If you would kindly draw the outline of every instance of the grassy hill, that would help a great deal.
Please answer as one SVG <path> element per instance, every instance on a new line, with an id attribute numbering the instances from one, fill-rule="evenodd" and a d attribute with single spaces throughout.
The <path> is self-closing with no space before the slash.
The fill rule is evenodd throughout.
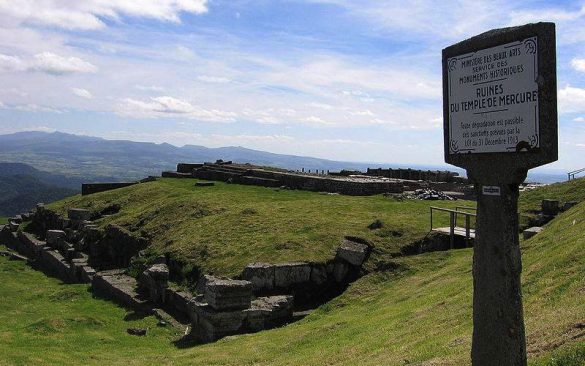
<path id="1" fill-rule="evenodd" d="M 109 302 L 92 299 L 85 286 L 64 286 L 19 262 L 0 259 L 0 321 L 0 364 L 99 364 L 309 365 L 468 365 L 472 326 L 472 249 L 430 253 L 416 256 L 391 258 L 400 246 L 425 234 L 428 229 L 428 202 L 396 200 L 382 197 L 351 197 L 221 184 L 211 187 L 194 187 L 193 180 L 163 180 L 87 197 L 74 197 L 52 205 L 62 210 L 70 206 L 81 206 L 99 210 L 115 203 L 121 204 L 121 212 L 101 220 L 100 225 L 114 222 L 151 236 L 156 248 L 179 252 L 205 268 L 236 272 L 251 259 L 275 261 L 296 259 L 317 260 L 331 257 L 340 237 L 346 234 L 365 236 L 376 244 L 375 263 L 393 259 L 399 269 L 375 271 L 352 284 L 344 294 L 323 306 L 302 321 L 280 328 L 255 334 L 228 337 L 213 344 L 190 346 L 173 342 L 179 335 L 171 329 L 158 328 L 153 318 L 137 319 Z M 523 288 L 529 364 L 536 366 L 581 366 L 585 362 L 585 207 L 585 202 L 558 216 L 538 235 L 521 243 L 523 258 Z M 554 195 L 563 202 L 575 192 L 560 186 L 546 187 L 522 196 L 520 206 L 529 208 L 543 196 Z M 138 338 L 126 335 L 126 327 L 139 326 L 150 327 L 149 336 Z M 371 232 L 366 226 L 377 218 L 387 225 Z M 274 245 L 291 241 L 300 245 Z M 205 246 L 208 255 L 200 255 Z M 178 239 L 167 242 L 171 235 Z M 446 206 L 460 203 L 439 203 Z"/>
<path id="2" fill-rule="evenodd" d="M 250 335 L 230 337 L 213 344 L 183 348 L 172 344 L 173 330 L 155 327 L 153 319 L 124 320 L 124 311 L 108 302 L 93 300 L 83 286 L 61 286 L 58 282 L 30 269 L 23 264 L 0 259 L 0 295 L 3 300 L 0 307 L 0 363 L 13 364 L 80 364 L 146 364 L 267 365 L 381 365 L 468 365 L 472 324 L 471 319 L 471 248 L 402 258 L 400 271 L 370 274 L 355 283 L 342 296 L 323 306 L 303 321 L 281 328 Z M 585 204 L 582 203 L 550 223 L 544 232 L 522 244 L 524 267 L 523 286 L 529 360 L 531 365 L 581 366 L 585 360 L 585 333 L 582 328 L 585 321 L 585 247 L 582 234 L 585 229 Z M 125 328 L 136 325 L 149 326 L 151 332 L 145 338 L 135 338 L 125 334 Z"/>
<path id="3" fill-rule="evenodd" d="M 356 197 L 218 183 L 212 187 L 196 187 L 193 179 L 159 179 L 158 181 L 88 196 L 77 196 L 60 201 L 49 206 L 63 213 L 70 207 L 87 208 L 98 212 L 114 204 L 121 205 L 120 213 L 97 220 L 97 225 L 118 224 L 139 235 L 150 238 L 154 249 L 163 252 L 168 251 L 191 262 L 205 272 L 229 275 L 239 273 L 248 263 L 262 261 L 274 263 L 292 261 L 325 261 L 334 257 L 335 251 L 344 235 L 360 236 L 370 240 L 375 247 L 373 266 L 389 260 L 405 245 L 424 237 L 429 232 L 429 205 L 448 207 L 470 203 L 402 200 L 382 196 Z M 377 219 L 382 221 L 383 228 L 371 231 L 368 226 Z M 448 215 L 438 215 L 436 223 L 448 227 Z"/>

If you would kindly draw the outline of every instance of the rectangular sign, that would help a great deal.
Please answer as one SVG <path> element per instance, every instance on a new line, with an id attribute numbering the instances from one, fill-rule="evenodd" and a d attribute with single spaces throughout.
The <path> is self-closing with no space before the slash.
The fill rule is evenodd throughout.
<path id="1" fill-rule="evenodd" d="M 483 195 L 500 196 L 500 187 L 498 186 L 483 186 L 482 189 L 482 193 Z"/>
<path id="2" fill-rule="evenodd" d="M 449 154 L 512 152 L 530 151 L 539 147 L 538 37 L 534 36 L 514 42 L 508 43 L 466 54 L 448 58 L 447 62 L 448 82 L 448 94 Z"/>

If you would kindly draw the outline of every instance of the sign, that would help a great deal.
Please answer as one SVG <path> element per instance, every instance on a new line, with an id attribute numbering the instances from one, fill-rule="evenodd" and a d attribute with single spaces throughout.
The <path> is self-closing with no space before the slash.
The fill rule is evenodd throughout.
<path id="1" fill-rule="evenodd" d="M 475 184 L 477 196 L 477 220 L 473 252 L 473 330 L 471 356 L 473 366 L 498 365 L 526 366 L 526 347 L 521 288 L 521 255 L 519 243 L 518 187 L 525 179 L 529 169 L 555 161 L 558 156 L 558 143 L 555 24 L 551 23 L 537 23 L 516 27 L 491 30 L 443 49 L 442 56 L 443 78 L 444 150 L 446 162 L 466 169 L 468 178 Z"/>
<path id="2" fill-rule="evenodd" d="M 446 162 L 466 169 L 475 168 L 480 164 L 490 169 L 495 161 L 502 167 L 529 169 L 558 160 L 558 133 L 556 67 L 556 50 L 554 24 L 548 23 L 538 23 L 517 27 L 498 29 L 484 33 L 445 48 L 442 53 L 443 88 L 444 152 Z"/>
<path id="3" fill-rule="evenodd" d="M 538 84 L 538 37 L 534 36 L 454 57 L 448 58 L 449 128 L 449 153 L 454 154 L 466 153 L 513 152 L 527 151 L 539 147 Z"/>
<path id="4" fill-rule="evenodd" d="M 498 186 L 484 186 L 483 185 L 482 190 L 483 195 L 500 196 L 500 187 Z"/>

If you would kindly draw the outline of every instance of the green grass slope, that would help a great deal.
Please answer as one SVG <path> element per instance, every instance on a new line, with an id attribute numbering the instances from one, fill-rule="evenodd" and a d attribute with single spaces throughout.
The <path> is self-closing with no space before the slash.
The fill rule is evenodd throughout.
<path id="1" fill-rule="evenodd" d="M 64 285 L 59 281 L 32 269 L 23 262 L 11 261 L 4 257 L 0 257 L 0 365 L 44 365 L 96 363 L 109 364 L 118 362 L 122 353 L 128 359 L 136 358 L 144 361 L 142 353 L 162 353 L 170 349 L 169 343 L 179 335 L 173 329 L 157 327 L 155 319 L 151 318 L 124 321 L 124 317 L 133 318 L 125 310 L 107 301 L 92 298 L 87 285 Z M 143 338 L 128 336 L 125 330 L 130 327 L 144 327 L 149 329 L 150 335 Z"/>
<path id="2" fill-rule="evenodd" d="M 357 281 L 343 294 L 303 320 L 285 327 L 255 334 L 229 337 L 212 344 L 180 348 L 171 343 L 172 331 L 157 328 L 145 338 L 134 338 L 124 333 L 129 323 L 122 320 L 125 312 L 106 302 L 93 300 L 82 286 L 63 286 L 26 267 L 23 263 L 12 263 L 0 257 L 0 331 L 0 363 L 13 364 L 132 364 L 276 365 L 468 365 L 471 338 L 472 290 L 472 249 L 452 251 L 431 253 L 398 259 L 401 265 L 398 271 L 373 273 Z M 523 292 L 529 361 L 531 365 L 576 366 L 585 363 L 585 239 L 585 203 L 581 203 L 549 223 L 543 232 L 521 244 L 523 255 Z M 143 324 L 153 327 L 152 319 L 145 319 Z"/>
<path id="3" fill-rule="evenodd" d="M 219 183 L 212 187 L 195 187 L 195 181 L 190 179 L 159 179 L 158 181 L 82 197 L 77 195 L 49 206 L 63 213 L 70 207 L 89 208 L 97 212 L 113 204 L 120 204 L 120 213 L 98 220 L 97 225 L 118 224 L 139 235 L 150 238 L 154 249 L 176 253 L 208 273 L 235 275 L 251 262 L 323 261 L 333 258 L 336 249 L 344 235 L 360 236 L 370 240 L 376 248 L 374 260 L 384 260 L 399 252 L 401 247 L 425 236 L 429 230 L 429 206 L 453 207 L 467 202 L 450 202 L 398 200 L 381 196 L 356 197 L 315 193 Z M 448 227 L 448 214 L 436 215 L 436 223 Z M 367 227 L 377 218 L 385 224 L 381 229 L 371 230 Z"/>
<path id="4" fill-rule="evenodd" d="M 541 210 L 541 201 L 544 199 L 558 199 L 562 203 L 570 201 L 575 201 L 580 202 L 585 201 L 585 177 L 572 180 L 568 182 L 557 183 L 541 187 L 521 194 L 519 201 L 519 210 L 521 217 L 521 225 L 526 225 L 529 218 L 535 216 L 537 212 Z"/>
<path id="5" fill-rule="evenodd" d="M 8 222 L 8 218 L 6 217 L 0 217 L 0 225 L 5 224 L 9 223 Z"/>

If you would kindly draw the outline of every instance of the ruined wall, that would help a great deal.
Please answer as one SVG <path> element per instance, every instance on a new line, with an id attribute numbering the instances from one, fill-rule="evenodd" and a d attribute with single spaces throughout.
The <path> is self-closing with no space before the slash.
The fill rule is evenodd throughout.
<path id="1" fill-rule="evenodd" d="M 120 182 L 116 183 L 86 183 L 82 184 L 82 196 L 112 190 L 126 187 L 138 184 L 138 182 Z"/>
<path id="2" fill-rule="evenodd" d="M 312 191 L 323 192 L 337 193 L 349 195 L 372 195 L 386 193 L 402 193 L 404 189 L 400 182 L 380 181 L 362 181 L 343 179 L 339 179 L 323 176 L 314 176 L 263 170 L 261 169 L 245 169 L 226 166 L 228 165 L 216 166 L 212 164 L 208 164 L 192 172 L 193 176 L 200 179 L 222 181 L 228 181 L 233 183 L 257 185 L 268 187 L 273 187 L 286 186 L 286 188 Z"/>

